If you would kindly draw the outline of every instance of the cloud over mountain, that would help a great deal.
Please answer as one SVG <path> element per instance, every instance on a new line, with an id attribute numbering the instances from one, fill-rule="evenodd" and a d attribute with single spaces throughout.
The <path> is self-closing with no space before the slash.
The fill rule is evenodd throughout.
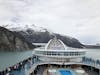
<path id="1" fill-rule="evenodd" d="M 11 23 L 20 24 L 36 24 L 36 25 L 44 27 L 49 28 L 55 32 L 68 35 L 73 36 L 77 38 L 84 43 L 93 43 L 100 42 L 100 33 L 99 35 L 100 29 L 99 31 L 100 25 L 100 1 L 98 0 L 0 0 L 0 24 L 13 24 Z"/>

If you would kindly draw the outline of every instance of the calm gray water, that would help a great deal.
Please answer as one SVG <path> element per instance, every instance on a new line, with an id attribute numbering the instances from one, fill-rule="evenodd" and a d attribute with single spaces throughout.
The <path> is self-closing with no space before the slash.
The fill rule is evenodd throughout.
<path id="1" fill-rule="evenodd" d="M 28 58 L 28 57 L 32 56 L 32 51 L 26 51 L 24 52 L 0 52 L 0 71 L 4 70 L 5 68 L 13 65 L 23 60 Z"/>
<path id="2" fill-rule="evenodd" d="M 23 60 L 28 58 L 28 57 L 32 56 L 32 51 L 26 51 L 24 52 L 0 52 L 0 70 L 4 70 L 5 68 L 13 65 Z M 88 50 L 86 56 L 91 57 L 97 59 L 99 59 L 100 61 L 100 49 L 86 49 Z"/>
<path id="3" fill-rule="evenodd" d="M 100 49 L 87 49 L 86 57 L 87 55 L 87 57 L 91 57 L 95 59 L 99 59 L 100 61 Z"/>

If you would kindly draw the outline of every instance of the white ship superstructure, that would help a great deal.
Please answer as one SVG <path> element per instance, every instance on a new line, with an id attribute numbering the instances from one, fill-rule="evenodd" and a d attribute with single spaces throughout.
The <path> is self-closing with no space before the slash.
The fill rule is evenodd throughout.
<path id="1" fill-rule="evenodd" d="M 86 52 L 86 50 L 82 49 L 84 50 L 80 49 L 77 49 L 71 48 L 67 46 L 59 39 L 56 38 L 56 37 L 52 39 L 47 43 L 48 44 L 44 47 L 38 48 L 33 51 L 33 53 L 36 57 L 37 55 L 39 59 L 43 61 L 47 61 L 51 62 L 49 61 L 54 62 L 78 62 L 82 61 L 82 57 L 84 57 Z"/>

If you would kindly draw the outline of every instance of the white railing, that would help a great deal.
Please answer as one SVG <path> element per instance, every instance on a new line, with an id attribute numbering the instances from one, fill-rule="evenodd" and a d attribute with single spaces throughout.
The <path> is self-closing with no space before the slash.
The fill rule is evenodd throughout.
<path id="1" fill-rule="evenodd" d="M 37 57 L 36 59 L 38 60 L 35 60 L 33 65 L 31 66 L 32 67 L 26 70 L 26 75 L 28 75 L 33 72 L 38 65 L 49 64 L 54 64 L 63 65 L 61 64 L 66 65 L 76 64 L 85 65 L 97 68 L 98 69 L 100 69 L 100 61 L 98 60 L 94 60 L 93 58 L 83 57 L 81 62 L 52 62 L 54 61 L 50 62 L 47 62 L 39 61 Z"/>

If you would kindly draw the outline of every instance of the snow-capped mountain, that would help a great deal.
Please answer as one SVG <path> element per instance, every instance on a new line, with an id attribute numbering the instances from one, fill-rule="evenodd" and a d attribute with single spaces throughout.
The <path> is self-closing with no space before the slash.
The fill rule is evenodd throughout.
<path id="1" fill-rule="evenodd" d="M 5 28 L 0 26 L 0 51 L 20 51 L 29 50 L 35 48 L 36 46 L 31 43 L 30 43 L 26 40 L 25 39 L 22 35 L 16 34 L 16 32 L 10 31 L 9 30 Z"/>
<path id="2" fill-rule="evenodd" d="M 61 39 L 66 45 L 71 47 L 82 48 L 83 46 L 78 40 L 72 37 L 66 36 L 52 32 L 50 32 L 46 29 L 41 27 L 38 27 L 34 25 L 9 25 L 7 26 L 5 27 L 19 36 L 25 37 L 24 38 L 25 40 L 30 43 L 46 43 L 52 38 L 55 36 L 59 39 Z"/>
<path id="3" fill-rule="evenodd" d="M 36 32 L 44 32 L 48 30 L 42 27 L 35 26 L 34 24 L 31 25 L 8 25 L 6 28 L 12 31 L 21 31 L 34 30 Z"/>

